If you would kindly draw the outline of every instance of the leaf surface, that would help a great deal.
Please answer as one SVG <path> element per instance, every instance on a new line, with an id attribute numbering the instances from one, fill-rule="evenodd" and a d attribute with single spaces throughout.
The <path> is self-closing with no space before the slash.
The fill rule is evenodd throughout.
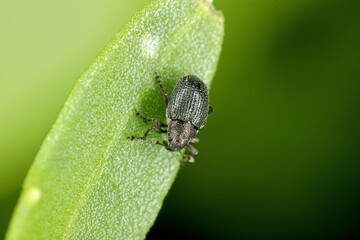
<path id="1" fill-rule="evenodd" d="M 179 169 L 180 154 L 170 152 L 160 146 L 152 144 L 150 140 L 153 136 L 161 139 L 165 137 L 152 133 L 147 141 L 129 141 L 126 137 L 131 135 L 140 136 L 151 126 L 135 116 L 134 109 L 138 108 L 145 117 L 157 118 L 165 122 L 165 107 L 162 102 L 162 94 L 154 78 L 154 71 L 159 72 L 166 90 L 170 92 L 180 77 L 191 74 L 197 75 L 209 86 L 215 72 L 221 48 L 224 28 L 222 15 L 213 9 L 210 1 L 194 0 L 154 0 L 137 13 L 130 21 L 112 40 L 82 75 L 67 100 L 58 118 L 44 142 L 26 178 L 21 196 L 13 217 L 7 236 L 7 240 L 36 239 L 143 239 L 156 218 L 165 197 Z"/>

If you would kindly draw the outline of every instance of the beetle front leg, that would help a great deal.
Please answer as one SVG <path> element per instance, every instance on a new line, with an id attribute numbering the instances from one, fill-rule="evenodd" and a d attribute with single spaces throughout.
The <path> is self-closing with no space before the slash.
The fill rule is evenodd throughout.
<path id="1" fill-rule="evenodd" d="M 195 156 L 198 154 L 198 150 L 194 148 L 194 147 L 188 144 L 189 145 L 184 146 L 186 147 L 184 148 L 190 152 Z"/>
<path id="2" fill-rule="evenodd" d="M 159 145 L 160 145 L 166 148 L 166 149 L 171 151 L 168 146 L 167 142 L 164 141 L 163 143 L 160 143 L 157 139 L 153 138 L 152 141 L 154 144 Z"/>
<path id="3" fill-rule="evenodd" d="M 160 78 L 159 74 L 156 71 L 155 73 L 155 77 L 158 83 L 163 94 L 163 101 L 166 106 L 168 105 L 168 94 L 163 88 Z"/>
<path id="4" fill-rule="evenodd" d="M 183 164 L 187 162 L 194 163 L 194 161 L 195 161 L 193 157 L 191 156 L 186 155 L 180 152 L 182 154 L 183 158 L 181 161 L 181 166 L 185 165 Z"/>
<path id="5" fill-rule="evenodd" d="M 192 143 L 199 143 L 200 140 L 197 138 L 192 138 L 192 140 L 191 138 L 189 142 Z"/>
<path id="6" fill-rule="evenodd" d="M 143 122 L 152 122 L 159 126 L 160 127 L 168 127 L 168 126 L 160 121 L 161 120 L 155 119 L 148 119 L 143 116 L 137 109 L 135 109 L 136 113 L 136 117 L 137 116 L 142 119 L 145 121 Z"/>
<path id="7" fill-rule="evenodd" d="M 181 161 L 181 166 L 185 165 L 183 164 L 187 162 L 193 163 L 194 162 L 194 158 L 191 156 L 190 156 L 183 154 L 180 150 L 179 152 L 183 157 Z M 173 150 L 169 149 L 168 145 L 164 140 L 164 143 L 160 143 L 157 139 L 153 138 L 152 141 L 155 144 L 160 145 L 166 148 L 167 150 L 171 151 Z M 195 156 L 197 154 L 197 150 L 193 148 L 196 151 L 192 152 Z"/>
<path id="8" fill-rule="evenodd" d="M 161 127 L 155 126 L 153 126 L 149 128 L 146 132 L 143 137 L 139 137 L 131 136 L 127 138 L 131 140 L 131 141 L 136 140 L 146 140 L 148 135 L 151 131 L 154 131 L 158 133 L 166 133 L 167 131 L 160 128 Z"/>
<path id="9" fill-rule="evenodd" d="M 183 164 L 187 162 L 193 163 L 195 161 L 193 157 L 194 156 L 196 156 L 198 154 L 198 150 L 197 150 L 192 146 L 188 144 L 188 145 L 185 146 L 185 149 L 191 153 L 193 154 L 193 156 L 186 155 L 181 152 L 180 153 L 182 154 L 183 158 L 181 161 L 181 166 L 185 165 Z"/>

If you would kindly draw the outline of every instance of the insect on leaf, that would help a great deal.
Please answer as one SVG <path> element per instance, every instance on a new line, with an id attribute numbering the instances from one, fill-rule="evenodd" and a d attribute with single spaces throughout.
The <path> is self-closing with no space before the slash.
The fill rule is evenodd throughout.
<path id="1" fill-rule="evenodd" d="M 156 117 L 165 122 L 165 107 L 162 102 L 162 94 L 154 78 L 155 70 L 160 73 L 165 90 L 170 92 L 180 77 L 191 74 L 199 76 L 208 86 L 213 78 L 220 53 L 224 31 L 222 15 L 214 10 L 209 0 L 154 0 L 138 12 L 117 34 L 82 75 L 72 91 L 56 121 L 44 142 L 26 178 L 21 196 L 13 216 L 7 235 L 7 240 L 36 239 L 143 239 L 155 220 L 164 199 L 179 169 L 180 154 L 168 151 L 160 146 L 152 144 L 150 140 L 132 142 L 126 138 L 131 135 L 141 136 L 151 124 L 145 123 L 135 115 L 134 108 L 138 109 L 147 117 Z M 162 138 L 157 134 L 152 133 L 150 137 Z"/>

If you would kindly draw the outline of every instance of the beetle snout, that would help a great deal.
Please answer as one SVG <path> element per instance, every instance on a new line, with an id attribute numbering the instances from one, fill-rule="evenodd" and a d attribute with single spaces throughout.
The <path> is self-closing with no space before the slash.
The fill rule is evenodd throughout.
<path id="1" fill-rule="evenodd" d="M 171 138 L 173 139 L 169 139 L 169 148 L 175 151 L 179 151 L 183 149 L 187 144 L 188 143 L 184 140 L 186 139 L 178 138 Z"/>

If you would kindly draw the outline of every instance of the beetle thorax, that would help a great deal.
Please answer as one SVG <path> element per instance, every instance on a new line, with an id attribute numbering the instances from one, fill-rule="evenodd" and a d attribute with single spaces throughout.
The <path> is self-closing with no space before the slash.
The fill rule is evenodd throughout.
<path id="1" fill-rule="evenodd" d="M 178 120 L 171 120 L 168 124 L 168 133 L 169 145 L 169 149 L 175 151 L 179 151 L 189 144 L 189 141 L 194 138 L 195 138 L 197 131 L 197 129 L 193 126 L 191 122 L 185 122 Z"/>

